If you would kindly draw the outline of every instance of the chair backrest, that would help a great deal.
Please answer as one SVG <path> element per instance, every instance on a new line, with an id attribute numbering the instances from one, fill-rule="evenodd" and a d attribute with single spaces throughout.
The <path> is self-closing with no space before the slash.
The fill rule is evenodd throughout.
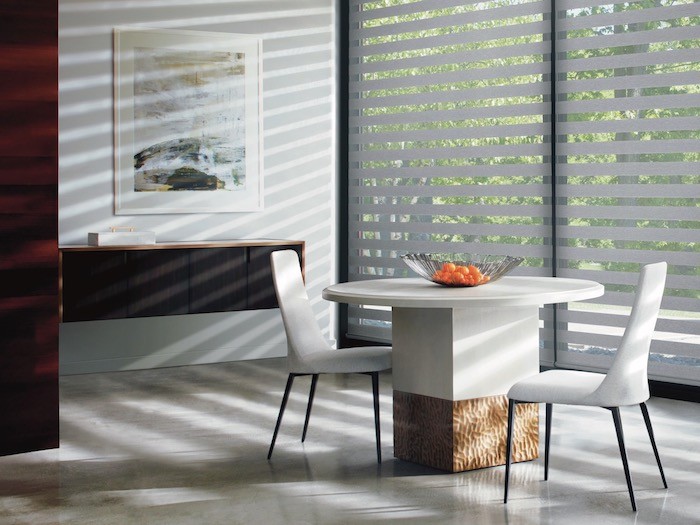
<path id="1" fill-rule="evenodd" d="M 298 255 L 294 250 L 282 250 L 272 252 L 271 257 L 272 274 L 279 306 L 283 320 L 288 343 L 288 367 L 291 372 L 305 373 L 304 359 L 307 355 L 322 351 L 331 350 L 330 346 L 323 336 L 314 316 L 303 281 Z"/>
<path id="2" fill-rule="evenodd" d="M 661 262 L 644 266 L 640 274 L 635 299 L 622 340 L 617 350 L 616 355 L 606 377 L 594 395 L 600 398 L 600 405 L 619 406 L 642 403 L 649 398 L 649 390 L 647 374 L 649 350 L 665 286 L 667 267 L 667 263 Z"/>

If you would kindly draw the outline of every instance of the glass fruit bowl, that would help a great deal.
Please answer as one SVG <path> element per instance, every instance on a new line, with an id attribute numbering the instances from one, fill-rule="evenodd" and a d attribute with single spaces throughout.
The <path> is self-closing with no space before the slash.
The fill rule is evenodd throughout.
<path id="1" fill-rule="evenodd" d="M 409 253 L 401 256 L 405 264 L 418 275 L 428 280 L 444 286 L 459 287 L 472 287 L 495 281 L 523 262 L 523 257 L 462 254 L 458 255 L 452 254 Z"/>

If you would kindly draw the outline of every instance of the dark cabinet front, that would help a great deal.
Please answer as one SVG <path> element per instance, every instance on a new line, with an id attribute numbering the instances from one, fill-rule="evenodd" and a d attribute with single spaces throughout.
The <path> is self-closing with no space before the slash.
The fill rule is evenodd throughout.
<path id="1" fill-rule="evenodd" d="M 152 249 L 62 250 L 62 321 L 66 322 L 203 313 L 275 308 L 277 304 L 270 266 L 270 254 L 275 250 L 294 249 L 303 261 L 303 243 L 289 245 Z"/>
<path id="2" fill-rule="evenodd" d="M 204 313 L 245 310 L 247 306 L 247 271 L 246 248 L 233 249 L 229 248 L 210 248 L 190 251 L 190 292 L 189 309 L 190 313 Z"/>
<path id="3" fill-rule="evenodd" d="M 127 317 L 127 277 L 126 252 L 103 251 L 105 252 L 72 252 L 63 254 L 62 291 L 63 315 L 65 321 L 80 321 L 96 319 L 114 319 Z"/>
<path id="4" fill-rule="evenodd" d="M 272 252 L 281 249 L 295 249 L 301 259 L 301 254 L 300 247 L 296 246 L 276 247 L 266 247 L 251 247 L 249 253 L 248 276 L 248 309 L 264 309 L 277 308 L 278 306 L 270 264 L 270 256 Z"/>
<path id="5" fill-rule="evenodd" d="M 179 250 L 146 250 L 126 252 L 127 282 L 127 318 L 185 314 L 189 313 L 189 281 L 190 277 L 189 258 L 187 251 Z"/>

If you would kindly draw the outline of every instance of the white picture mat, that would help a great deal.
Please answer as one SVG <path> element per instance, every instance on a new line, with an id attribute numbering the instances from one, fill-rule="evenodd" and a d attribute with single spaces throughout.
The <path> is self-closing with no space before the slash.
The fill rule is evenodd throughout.
<path id="1" fill-rule="evenodd" d="M 262 40 L 255 37 L 225 33 L 137 28 L 115 28 L 114 34 L 115 166 L 115 215 L 185 213 L 243 212 L 263 210 L 262 135 L 262 99 L 261 72 Z M 174 54 L 231 52 L 244 54 L 244 80 L 245 172 L 245 189 L 237 191 L 135 191 L 135 177 L 134 156 L 137 152 L 135 112 L 135 56 L 138 49 L 171 50 Z"/>

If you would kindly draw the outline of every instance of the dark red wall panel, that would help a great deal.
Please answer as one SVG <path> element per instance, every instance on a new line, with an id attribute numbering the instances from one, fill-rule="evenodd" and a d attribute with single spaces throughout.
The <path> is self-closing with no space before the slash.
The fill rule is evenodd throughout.
<path id="1" fill-rule="evenodd" d="M 57 0 L 0 0 L 0 455 L 57 447 L 58 441 L 58 284 L 57 209 L 58 156 L 58 5 Z"/>

